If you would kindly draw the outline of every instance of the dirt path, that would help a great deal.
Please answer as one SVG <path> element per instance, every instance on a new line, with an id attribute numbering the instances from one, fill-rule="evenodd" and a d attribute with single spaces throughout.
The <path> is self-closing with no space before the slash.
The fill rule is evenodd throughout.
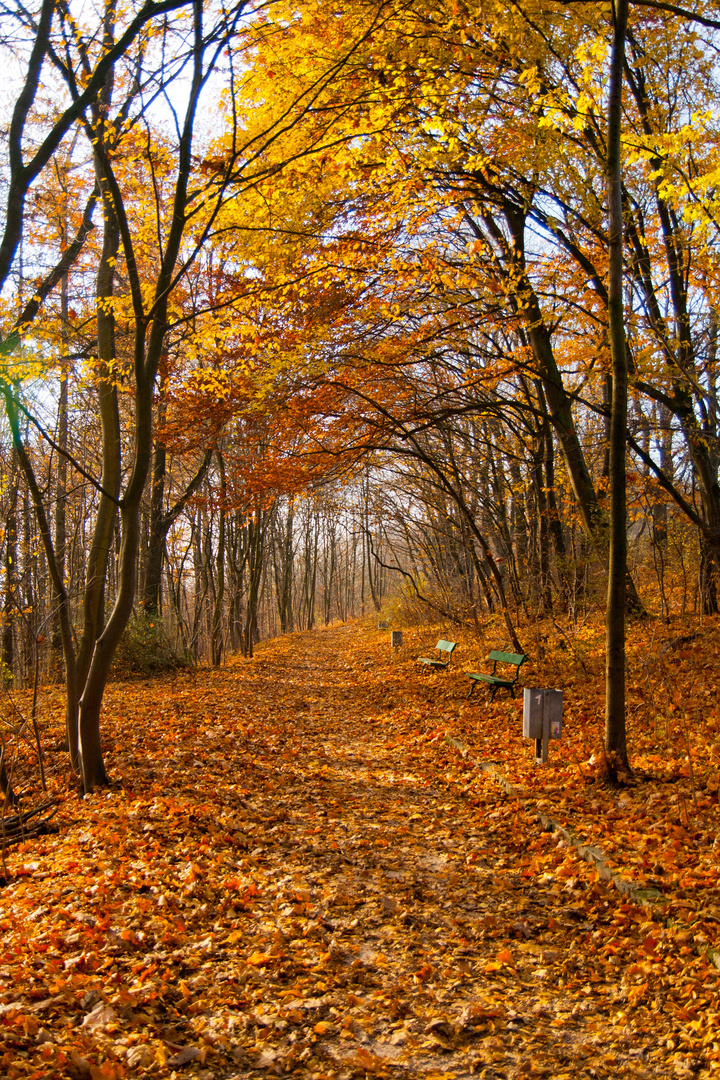
<path id="1" fill-rule="evenodd" d="M 418 738 L 416 720 L 388 716 L 401 700 L 415 703 L 405 716 L 433 713 L 433 694 L 442 694 L 441 675 L 408 685 L 379 671 L 358 630 L 340 628 L 267 645 L 255 660 L 140 690 L 130 705 L 127 688 L 110 698 L 116 741 L 108 763 L 123 785 L 65 811 L 65 832 L 17 855 L 14 867 L 31 858 L 27 877 L 15 877 L 0 898 L 5 967 L 0 967 L 0 1009 L 6 1028 L 6 1076 L 48 1077 L 192 1076 L 215 1080 L 264 1075 L 345 1080 L 355 1076 L 420 1077 L 677 1078 L 712 1075 L 683 1032 L 703 1005 L 701 986 L 688 968 L 689 985 L 678 987 L 663 960 L 662 928 L 601 883 L 516 803 L 448 746 Z"/>
<path id="2" fill-rule="evenodd" d="M 273 1065 L 283 1073 L 304 1058 L 311 1071 L 386 1071 L 409 1075 L 598 1077 L 691 1075 L 698 1062 L 659 1042 L 659 1031 L 633 1022 L 633 1006 L 648 994 L 646 965 L 621 983 L 619 976 L 625 953 L 635 951 L 634 960 L 648 960 L 646 915 L 625 905 L 612 890 L 583 881 L 584 866 L 571 878 L 521 872 L 517 856 L 534 842 L 553 843 L 488 779 L 476 778 L 475 799 L 444 779 L 424 757 L 412 755 L 384 720 L 368 712 L 366 684 L 357 685 L 343 659 L 352 630 L 342 629 L 304 638 L 306 650 L 274 658 L 267 654 L 256 662 L 255 689 L 292 707 L 288 726 L 257 751 L 265 769 L 271 764 L 278 781 L 273 800 L 276 821 L 254 856 L 263 879 L 256 917 L 274 918 L 278 929 L 277 958 L 256 976 L 268 993 L 256 992 L 243 1024 L 258 1040 L 248 1052 L 248 1064 Z M 284 1001 L 280 986 L 299 951 L 308 974 L 302 993 Z M 671 1017 L 661 1016 L 661 1027 L 673 1035 Z M 605 953 L 597 946 L 614 940 L 616 948 Z M 267 813 L 265 796 L 251 808 Z"/>

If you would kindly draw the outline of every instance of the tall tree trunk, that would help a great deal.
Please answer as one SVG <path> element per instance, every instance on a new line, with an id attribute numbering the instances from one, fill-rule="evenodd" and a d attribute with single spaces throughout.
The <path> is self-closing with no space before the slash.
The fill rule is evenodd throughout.
<path id="1" fill-rule="evenodd" d="M 544 614 L 552 611 L 552 596 L 550 566 L 550 545 L 549 540 L 550 532 L 547 479 L 544 472 L 545 458 L 545 444 L 544 431 L 541 424 L 534 438 L 532 453 L 533 464 L 532 475 L 534 492 L 536 501 L 538 526 L 537 535 L 537 552 L 539 587 L 538 597 L 539 603 L 538 612 Z"/>
<path id="2" fill-rule="evenodd" d="M 257 508 L 252 515 L 248 523 L 248 586 L 244 638 L 244 654 L 249 657 L 253 656 L 255 639 L 257 635 L 257 622 L 259 595 L 263 569 L 266 516 L 261 509 Z"/>
<path id="3" fill-rule="evenodd" d="M 112 301 L 114 291 L 115 267 L 120 245 L 119 224 L 106 185 L 102 185 L 104 228 L 102 249 L 97 274 L 97 320 L 99 377 L 96 390 L 101 430 L 102 486 L 87 564 L 83 604 L 83 630 L 77 658 L 77 681 L 82 695 L 96 642 L 102 631 L 104 623 L 107 569 L 114 538 L 121 480 L 121 439 L 117 387 L 112 368 L 116 359 L 115 322 Z"/>
<path id="4" fill-rule="evenodd" d="M 364 505 L 363 520 L 365 543 L 365 552 L 367 576 L 372 602 L 376 612 L 379 612 L 381 608 L 380 598 L 378 594 L 372 559 L 372 540 L 369 522 L 369 477 L 366 477 L 363 484 L 364 494 Z M 317 546 L 317 536 L 316 538 L 316 548 Z"/>
<path id="5" fill-rule="evenodd" d="M 13 478 L 9 494 L 8 510 L 5 525 L 5 576 L 3 606 L 2 647 L 3 677 L 10 681 L 15 673 L 15 635 L 14 628 L 16 607 L 16 592 L 18 585 L 18 546 L 17 542 L 18 522 L 17 506 L 19 495 L 19 476 L 17 468 L 17 450 L 13 451 Z"/>
<path id="6" fill-rule="evenodd" d="M 293 543 L 294 497 L 289 497 L 287 505 L 286 516 L 283 522 L 278 509 L 273 516 L 273 531 L 274 535 L 273 554 L 273 562 L 276 598 L 281 634 L 292 632 L 294 623 L 293 606 Z"/>
<path id="7" fill-rule="evenodd" d="M 571 587 L 566 547 L 557 499 L 555 479 L 555 450 L 552 425 L 548 414 L 544 391 L 539 380 L 536 384 L 542 417 L 542 425 L 544 448 L 544 467 L 547 507 L 547 524 L 555 555 L 555 565 L 559 586 L 560 602 L 563 610 L 567 610 L 570 598 Z"/>
<path id="8" fill-rule="evenodd" d="M 610 774 L 616 779 L 619 770 L 628 768 L 625 705 L 625 602 L 627 568 L 626 477 L 627 409 L 627 370 L 623 294 L 623 228 L 621 174 L 621 138 L 623 71 L 629 0 L 617 0 L 608 99 L 607 191 L 609 228 L 609 280 L 608 313 L 613 375 L 609 464 L 609 556 L 606 625 L 606 693 L 605 746 Z"/>
<path id="9" fill-rule="evenodd" d="M 38 567 L 34 552 L 34 537 L 32 503 L 29 491 L 25 485 L 23 493 L 22 559 L 22 572 L 21 576 L 22 586 L 20 597 L 22 613 L 23 645 L 22 652 L 23 656 L 22 671 L 23 685 L 27 688 L 33 685 L 37 646 L 37 629 L 39 616 Z M 25 438 L 28 442 L 28 431 L 26 425 Z"/>
<path id="10" fill-rule="evenodd" d="M 209 591 L 209 585 L 206 562 L 204 555 L 204 526 L 205 514 L 204 507 L 200 507 L 194 517 L 192 531 L 192 542 L 195 586 L 193 599 L 192 646 L 193 657 L 196 663 L 201 655 L 202 620 Z"/>
<path id="11" fill-rule="evenodd" d="M 68 444 L 68 369 L 62 368 L 60 375 L 58 410 L 57 440 L 59 449 L 55 487 L 55 533 L 54 540 L 58 571 L 63 579 L 65 579 L 67 555 L 67 502 L 68 464 L 66 456 Z M 54 682 L 62 680 L 63 658 L 62 640 L 59 613 L 55 612 L 52 620 L 51 643 L 51 677 Z M 68 295 L 68 274 L 64 273 L 61 284 L 61 309 L 63 344 L 63 352 L 66 356 L 68 352 L 67 328 L 69 314 Z"/>
<path id="12" fill-rule="evenodd" d="M 216 557 L 216 583 L 212 622 L 211 639 L 211 656 L 213 667 L 221 664 L 223 648 L 222 621 L 225 586 L 226 514 L 226 486 L 224 462 L 222 455 L 219 451 L 216 455 L 220 477 L 220 488 L 218 538 Z"/>
<path id="13" fill-rule="evenodd" d="M 328 625 L 331 618 L 332 602 L 337 562 L 337 536 L 335 526 L 326 519 L 325 526 L 325 532 L 323 550 L 324 606 L 324 625 Z"/>
<path id="14" fill-rule="evenodd" d="M 305 535 L 303 594 L 305 621 L 305 629 L 312 630 L 314 626 L 315 616 L 314 612 L 317 572 L 319 531 L 316 513 L 308 513 Z"/>
<path id="15" fill-rule="evenodd" d="M 163 529 L 163 518 L 167 453 L 164 444 L 156 441 L 154 450 L 150 502 L 150 514 L 142 599 L 144 612 L 153 618 L 160 614 L 162 570 L 164 545 L 167 530 Z M 162 396 L 158 406 L 158 423 L 163 424 L 165 411 L 165 400 Z"/>
<path id="16" fill-rule="evenodd" d="M 59 614 L 66 675 L 66 730 L 72 768 L 77 770 L 79 763 L 78 714 L 78 699 L 76 673 L 76 658 L 68 597 L 63 579 L 59 573 L 50 525 L 47 518 L 43 498 L 19 426 L 17 404 L 9 387 L 0 385 L 0 392 L 3 398 L 12 436 L 14 449 L 31 496 L 42 543 L 44 548 L 53 589 L 53 600 Z"/>

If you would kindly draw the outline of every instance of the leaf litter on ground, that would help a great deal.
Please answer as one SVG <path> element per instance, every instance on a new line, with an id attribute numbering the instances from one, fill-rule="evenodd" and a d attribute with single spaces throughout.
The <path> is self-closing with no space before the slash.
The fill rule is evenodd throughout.
<path id="1" fill-rule="evenodd" d="M 720 1069 L 720 1000 L 713 948 L 720 938 L 715 730 L 717 697 L 694 690 L 704 710 L 703 731 L 686 701 L 647 717 L 637 705 L 631 732 L 637 776 L 622 790 L 604 788 L 589 760 L 598 742 L 598 679 L 566 660 L 530 669 L 529 678 L 565 688 L 565 729 L 547 768 L 538 768 L 521 733 L 521 700 L 466 698 L 465 669 L 476 670 L 477 652 L 468 645 L 454 670 L 424 675 L 414 663 L 430 635 L 409 631 L 401 653 L 391 653 L 386 635 L 353 623 L 267 642 L 253 659 L 146 683 L 114 685 L 107 698 L 107 756 L 113 787 L 80 800 L 68 791 L 61 753 L 48 773 L 60 798 L 59 833 L 34 839 L 7 853 L 9 881 L 0 892 L 0 1063 L 5 1077 L 195 1077 L 205 1080 L 287 1075 L 324 1080 L 358 1077 L 643 1078 L 710 1076 Z M 547 828 L 550 819 L 601 851 L 605 865 L 637 891 L 623 895 L 563 837 Z M 695 764 L 694 789 L 685 770 L 687 742 Z M 643 702 L 658 684 L 645 677 Z"/>

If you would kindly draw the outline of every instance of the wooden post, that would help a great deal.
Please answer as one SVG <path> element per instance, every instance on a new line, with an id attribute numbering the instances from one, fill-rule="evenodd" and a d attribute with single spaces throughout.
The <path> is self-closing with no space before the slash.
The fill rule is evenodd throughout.
<path id="1" fill-rule="evenodd" d="M 536 739 L 535 758 L 537 764 L 547 764 L 549 759 L 550 720 L 549 711 L 545 706 L 546 702 L 546 698 L 543 693 L 542 728 L 542 737 Z"/>

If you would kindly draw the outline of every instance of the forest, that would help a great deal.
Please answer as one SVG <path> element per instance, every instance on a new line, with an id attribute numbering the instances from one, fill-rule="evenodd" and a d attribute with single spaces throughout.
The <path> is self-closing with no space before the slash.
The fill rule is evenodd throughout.
<path id="1" fill-rule="evenodd" d="M 87 792 L 107 782 L 100 737 L 103 694 L 112 673 L 251 656 L 259 639 L 376 611 L 483 631 L 489 624 L 517 652 L 540 648 L 558 619 L 572 625 L 590 616 L 606 620 L 606 749 L 611 773 L 625 767 L 625 620 L 713 616 L 719 608 L 720 488 L 718 481 L 718 27 L 713 5 L 567 3 L 541 0 L 525 5 L 407 3 L 208 5 L 179 0 L 78 10 L 50 0 L 34 9 L 11 5 L 2 16 L 2 48 L 10 72 L 4 102 L 2 280 L 2 667 L 4 683 L 24 687 L 62 680 L 70 761 Z"/>
<path id="2" fill-rule="evenodd" d="M 713 1077 L 720 1068 L 720 472 L 720 19 L 714 3 L 656 0 L 306 0 L 7 1 L 0 9 L 0 398 L 0 1068 L 8 1080 L 295 1076 L 302 1080 L 485 1080 Z M 522 687 L 563 690 L 563 715 L 543 763 L 522 727 Z M 518 685 L 488 693 L 489 651 L 523 661 Z M 423 665 L 440 639 L 447 664 Z"/>

